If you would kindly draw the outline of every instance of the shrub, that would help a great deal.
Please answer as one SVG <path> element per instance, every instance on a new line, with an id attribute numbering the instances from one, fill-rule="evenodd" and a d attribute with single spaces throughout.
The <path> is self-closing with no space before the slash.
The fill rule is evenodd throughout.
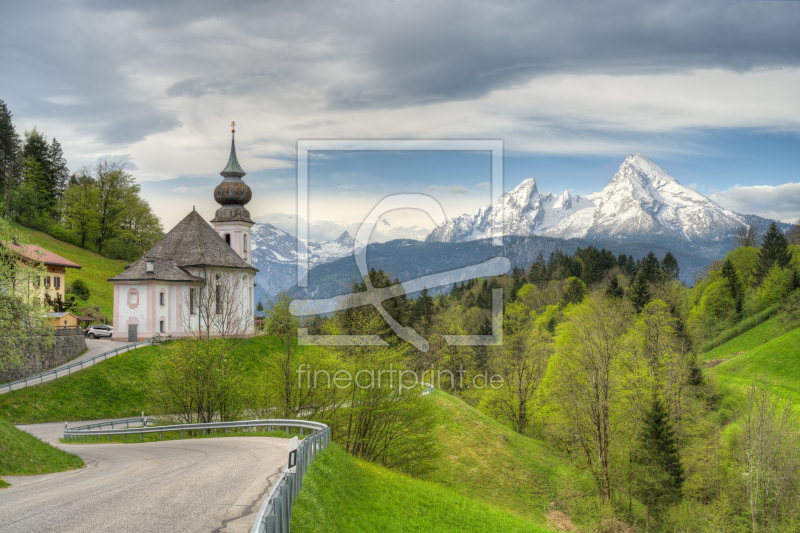
<path id="1" fill-rule="evenodd" d="M 90 298 L 90 291 L 87 284 L 81 279 L 75 279 L 67 288 L 67 293 L 72 294 L 85 301 Z"/>

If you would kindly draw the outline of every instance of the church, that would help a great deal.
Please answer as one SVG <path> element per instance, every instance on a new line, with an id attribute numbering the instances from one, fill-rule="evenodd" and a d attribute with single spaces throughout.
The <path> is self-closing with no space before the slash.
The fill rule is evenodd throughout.
<path id="1" fill-rule="evenodd" d="M 194 209 L 139 259 L 126 267 L 125 271 L 109 280 L 114 285 L 113 340 L 133 342 L 148 339 L 158 335 L 177 337 L 246 337 L 254 335 L 254 277 L 258 270 L 252 266 L 250 250 L 251 228 L 254 224 L 245 206 L 252 198 L 252 191 L 242 179 L 246 175 L 236 157 L 234 132 L 232 128 L 232 141 L 229 161 L 221 174 L 224 180 L 214 189 L 214 198 L 220 206 L 210 226 Z"/>

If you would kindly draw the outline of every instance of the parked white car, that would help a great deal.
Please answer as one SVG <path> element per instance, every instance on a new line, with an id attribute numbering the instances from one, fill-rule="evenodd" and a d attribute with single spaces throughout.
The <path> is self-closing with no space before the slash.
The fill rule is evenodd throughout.
<path id="1" fill-rule="evenodd" d="M 87 326 L 85 333 L 87 337 L 91 339 L 99 338 L 104 337 L 111 337 L 113 329 L 112 326 L 104 325 L 95 324 Z"/>

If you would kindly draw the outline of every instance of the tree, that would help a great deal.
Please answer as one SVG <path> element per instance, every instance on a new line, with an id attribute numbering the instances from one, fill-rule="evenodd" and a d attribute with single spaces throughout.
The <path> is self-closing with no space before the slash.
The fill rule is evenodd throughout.
<path id="1" fill-rule="evenodd" d="M 20 146 L 20 139 L 11 120 L 13 116 L 4 101 L 0 100 L 0 205 L 3 209 L 3 216 L 8 218 L 10 211 L 10 204 L 12 195 L 19 181 L 20 173 L 19 156 Z"/>
<path id="2" fill-rule="evenodd" d="M 605 294 L 607 298 L 616 299 L 621 299 L 624 295 L 624 289 L 619 285 L 618 276 L 613 274 L 609 286 L 606 290 Z"/>
<path id="3" fill-rule="evenodd" d="M 31 161 L 35 161 L 38 165 L 40 172 L 37 176 L 35 186 L 41 197 L 41 201 L 46 208 L 45 215 L 55 220 L 58 216 L 56 206 L 66 185 L 69 173 L 60 144 L 54 137 L 49 145 L 46 136 L 35 128 L 31 131 L 25 131 L 25 141 L 22 151 L 22 156 L 25 160 L 25 166 L 29 165 Z"/>
<path id="4" fill-rule="evenodd" d="M 175 418 L 182 423 L 207 423 L 217 421 L 239 420 L 244 408 L 243 392 L 245 385 L 241 377 L 242 360 L 232 349 L 229 339 L 215 338 L 208 339 L 191 338 L 178 340 L 170 348 L 170 354 L 158 360 L 153 371 L 153 384 L 150 390 L 151 402 L 158 414 L 167 418 Z"/>
<path id="5" fill-rule="evenodd" d="M 633 454 L 633 462 L 636 471 L 634 487 L 634 494 L 647 508 L 647 529 L 649 530 L 651 513 L 658 518 L 669 506 L 680 499 L 684 475 L 674 431 L 670 422 L 667 410 L 658 395 L 654 394 L 649 408 L 645 413 L 642 427 L 637 440 L 637 445 Z"/>
<path id="6" fill-rule="evenodd" d="M 734 241 L 734 248 L 747 247 L 756 247 L 758 235 L 758 229 L 754 226 L 743 225 L 737 229 Z"/>
<path id="7" fill-rule="evenodd" d="M 67 293 L 70 293 L 85 301 L 87 301 L 90 297 L 90 290 L 87 284 L 80 278 L 73 280 L 67 290 Z"/>
<path id="8" fill-rule="evenodd" d="M 569 453 L 582 453 L 588 467 L 593 474 L 604 504 L 609 503 L 612 493 L 611 466 L 612 448 L 616 433 L 621 382 L 624 369 L 623 358 L 626 348 L 629 316 L 620 302 L 612 300 L 597 300 L 590 297 L 582 304 L 570 309 L 567 314 L 569 319 L 559 330 L 556 355 L 548 368 L 547 384 L 549 409 L 553 411 L 552 431 Z"/>
<path id="9" fill-rule="evenodd" d="M 800 219 L 798 219 L 791 227 L 786 233 L 786 236 L 789 243 L 793 245 L 800 245 Z"/>
<path id="10" fill-rule="evenodd" d="M 784 234 L 779 228 L 776 222 L 773 221 L 770 225 L 767 232 L 762 239 L 762 243 L 759 249 L 759 254 L 754 273 L 757 285 L 766 277 L 773 265 L 777 264 L 781 268 L 787 268 L 791 261 L 791 254 L 789 250 L 789 244 Z"/>
<path id="11" fill-rule="evenodd" d="M 732 296 L 736 304 L 736 311 L 737 315 L 741 315 L 742 311 L 742 306 L 744 298 L 744 287 L 741 282 L 737 271 L 730 258 L 726 258 L 721 271 L 722 276 L 726 279 Z"/>
<path id="12" fill-rule="evenodd" d="M 664 257 L 662 261 L 662 269 L 666 277 L 666 279 L 671 281 L 679 279 L 680 268 L 678 262 L 671 252 L 667 252 Z"/>
<path id="13" fill-rule="evenodd" d="M 496 390 L 487 388 L 490 394 L 487 400 L 487 407 L 496 417 L 505 422 L 516 432 L 526 435 L 532 435 L 535 421 L 534 416 L 535 398 L 549 361 L 551 350 L 549 338 L 531 327 L 532 318 L 527 308 L 521 304 L 516 302 L 507 305 L 503 322 L 504 332 L 503 345 L 489 348 L 494 355 L 494 367 L 503 379 L 503 386 Z"/>
<path id="14" fill-rule="evenodd" d="M 645 270 L 640 270 L 631 288 L 631 298 L 637 313 L 641 312 L 650 301 L 651 297 L 650 289 Z"/>
<path id="15" fill-rule="evenodd" d="M 121 161 L 105 158 L 97 161 L 93 168 L 94 177 L 98 191 L 98 215 L 99 219 L 98 238 L 98 248 L 103 253 L 106 242 L 111 239 L 118 233 L 123 213 L 126 207 L 126 200 L 130 198 L 128 189 L 135 186 L 133 176 L 124 171 L 125 163 Z M 135 190 L 138 194 L 138 185 Z"/>
<path id="16" fill-rule="evenodd" d="M 52 299 L 49 294 L 50 293 L 45 293 L 45 298 L 47 306 L 55 312 L 66 312 L 76 305 L 74 295 L 66 300 L 62 299 L 61 293 L 57 293 L 55 299 Z"/>
<path id="17" fill-rule="evenodd" d="M 130 186 L 123 195 L 125 208 L 121 211 L 118 221 L 119 225 L 114 237 L 107 240 L 104 247 L 105 254 L 109 257 L 132 261 L 138 258 L 154 245 L 163 237 L 163 229 L 159 219 L 152 211 L 148 203 L 138 196 L 138 186 Z"/>
<path id="18" fill-rule="evenodd" d="M 297 363 L 294 359 L 298 330 L 300 323 L 297 317 L 291 313 L 290 308 L 293 297 L 288 291 L 282 289 L 273 298 L 269 298 L 266 306 L 264 326 L 266 332 L 279 340 L 281 348 L 281 356 L 275 360 L 274 376 L 277 381 L 280 394 L 280 407 L 283 418 L 295 417 L 313 391 L 309 389 L 302 388 L 294 373 Z"/>
<path id="19" fill-rule="evenodd" d="M 20 254 L 25 252 L 27 245 L 13 230 L 4 219 L 0 218 L 0 372 L 16 369 L 28 362 L 36 372 L 41 370 L 43 362 L 42 355 L 52 349 L 54 342 L 54 331 L 48 324 L 47 310 L 42 295 L 41 281 L 47 273 L 46 267 L 42 264 L 22 260 Z"/>
<path id="20" fill-rule="evenodd" d="M 752 530 L 756 533 L 760 525 L 765 531 L 778 524 L 782 518 L 790 516 L 792 512 L 791 506 L 787 504 L 792 495 L 797 493 L 798 472 L 800 465 L 796 452 L 798 440 L 791 400 L 782 401 L 767 389 L 766 379 L 762 378 L 759 384 L 751 386 L 746 397 L 741 434 L 741 461 L 746 468 L 742 479 L 746 487 Z"/>
<path id="21" fill-rule="evenodd" d="M 651 250 L 646 257 L 642 260 L 639 271 L 637 275 L 641 274 L 648 283 L 658 283 L 662 281 L 665 275 L 662 269 L 662 264 Z"/>
<path id="22" fill-rule="evenodd" d="M 570 304 L 577 304 L 582 302 L 587 293 L 587 289 L 582 280 L 576 277 L 569 277 L 563 290 L 562 297 L 559 303 L 560 307 L 565 307 Z"/>
<path id="23" fill-rule="evenodd" d="M 75 177 L 75 181 L 65 191 L 62 203 L 62 212 L 67 228 L 73 231 L 78 236 L 81 247 L 85 247 L 99 236 L 100 223 L 99 206 L 99 193 L 96 183 L 86 171 L 82 171 Z"/>

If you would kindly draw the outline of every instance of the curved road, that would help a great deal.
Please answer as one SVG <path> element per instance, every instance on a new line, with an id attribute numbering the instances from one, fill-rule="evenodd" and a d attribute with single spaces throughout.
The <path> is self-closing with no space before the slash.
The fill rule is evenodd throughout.
<path id="1" fill-rule="evenodd" d="M 17 426 L 45 441 L 81 457 L 87 465 L 83 469 L 37 476 L 6 476 L 12 487 L 0 490 L 0 532 L 78 532 L 101 531 L 131 532 L 248 532 L 262 503 L 287 461 L 289 441 L 285 439 L 260 437 L 227 437 L 130 444 L 102 444 L 62 444 L 58 443 L 64 423 Z M 92 422 L 74 422 L 69 425 L 83 425 Z"/>

